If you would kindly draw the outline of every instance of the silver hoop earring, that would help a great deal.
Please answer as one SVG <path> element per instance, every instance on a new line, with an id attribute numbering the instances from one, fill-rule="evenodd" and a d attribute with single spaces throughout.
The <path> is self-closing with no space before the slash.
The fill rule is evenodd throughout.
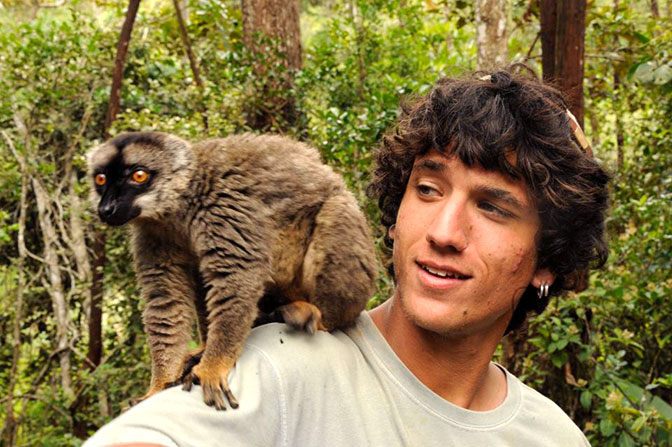
<path id="1" fill-rule="evenodd" d="M 545 282 L 542 282 L 539 288 L 538 293 L 538 298 L 541 299 L 549 296 L 549 284 Z"/>

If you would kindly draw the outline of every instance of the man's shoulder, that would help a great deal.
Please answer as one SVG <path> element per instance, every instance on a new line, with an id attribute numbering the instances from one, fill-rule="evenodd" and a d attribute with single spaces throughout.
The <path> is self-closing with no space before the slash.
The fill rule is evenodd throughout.
<path id="1" fill-rule="evenodd" d="M 294 370 L 303 370 L 307 368 L 313 371 L 317 368 L 323 368 L 331 370 L 341 362 L 345 366 L 351 364 L 353 358 L 360 355 L 359 350 L 354 342 L 343 331 L 337 330 L 330 332 L 319 331 L 313 335 L 281 323 L 271 323 L 254 328 L 246 342 L 242 356 L 261 356 L 268 362 L 278 368 Z"/>
<path id="2" fill-rule="evenodd" d="M 562 409 L 555 402 L 529 386 L 525 384 L 513 375 L 509 374 L 509 377 L 518 382 L 521 392 L 521 406 L 519 412 L 522 421 L 533 424 L 537 431 L 553 439 L 563 439 L 567 441 L 566 445 L 581 445 L 590 446 L 582 431 Z"/>
<path id="3" fill-rule="evenodd" d="M 361 422 L 362 399 L 379 401 L 382 397 L 380 388 L 377 384 L 375 372 L 347 331 L 318 332 L 312 335 L 281 324 L 274 323 L 254 329 L 245 346 L 234 372 L 235 377 L 257 375 L 261 367 L 272 379 L 273 392 L 268 384 L 260 384 L 262 391 L 265 395 L 274 394 L 291 424 L 301 421 L 302 426 L 325 416 L 342 418 L 347 415 Z M 295 434 L 298 439 L 303 439 L 304 435 Z"/>
<path id="4" fill-rule="evenodd" d="M 532 410 L 557 417 L 568 423 L 574 424 L 566 413 L 553 401 L 538 391 L 527 385 L 517 378 L 514 379 L 520 382 L 522 398 L 522 405 Z"/>

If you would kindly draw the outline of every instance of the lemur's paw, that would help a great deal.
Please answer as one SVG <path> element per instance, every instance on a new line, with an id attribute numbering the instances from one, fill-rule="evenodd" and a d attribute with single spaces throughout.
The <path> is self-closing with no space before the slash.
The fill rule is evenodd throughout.
<path id="1" fill-rule="evenodd" d="M 234 362 L 228 361 L 221 362 L 217 365 L 212 366 L 202 362 L 197 365 L 188 373 L 183 382 L 183 390 L 190 391 L 193 384 L 200 384 L 203 392 L 203 398 L 205 403 L 210 406 L 214 406 L 218 410 L 226 410 L 227 406 L 224 399 L 225 397 L 232 409 L 238 408 L 239 404 L 228 386 L 228 382 L 227 378 Z"/>

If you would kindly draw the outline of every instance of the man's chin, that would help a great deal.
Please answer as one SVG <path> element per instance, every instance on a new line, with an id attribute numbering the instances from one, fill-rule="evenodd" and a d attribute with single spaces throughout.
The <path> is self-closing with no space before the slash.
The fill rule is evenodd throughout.
<path id="1" fill-rule="evenodd" d="M 401 299 L 401 306 L 406 317 L 411 323 L 419 328 L 432 333 L 443 336 L 461 336 L 466 335 L 466 330 L 469 326 L 466 313 L 462 313 L 462 321 L 456 321 L 457 309 L 452 309 L 445 303 L 436 303 L 434 300 L 426 299 L 421 302 L 409 303 Z"/>

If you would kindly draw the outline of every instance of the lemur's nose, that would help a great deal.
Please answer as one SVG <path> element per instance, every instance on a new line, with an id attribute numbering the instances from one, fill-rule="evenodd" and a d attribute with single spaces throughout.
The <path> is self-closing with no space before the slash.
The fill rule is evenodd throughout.
<path id="1" fill-rule="evenodd" d="M 100 205 L 98 210 L 101 217 L 101 218 L 105 219 L 111 217 L 116 211 L 116 204 L 113 202 L 107 202 L 109 203 L 102 204 Z"/>

